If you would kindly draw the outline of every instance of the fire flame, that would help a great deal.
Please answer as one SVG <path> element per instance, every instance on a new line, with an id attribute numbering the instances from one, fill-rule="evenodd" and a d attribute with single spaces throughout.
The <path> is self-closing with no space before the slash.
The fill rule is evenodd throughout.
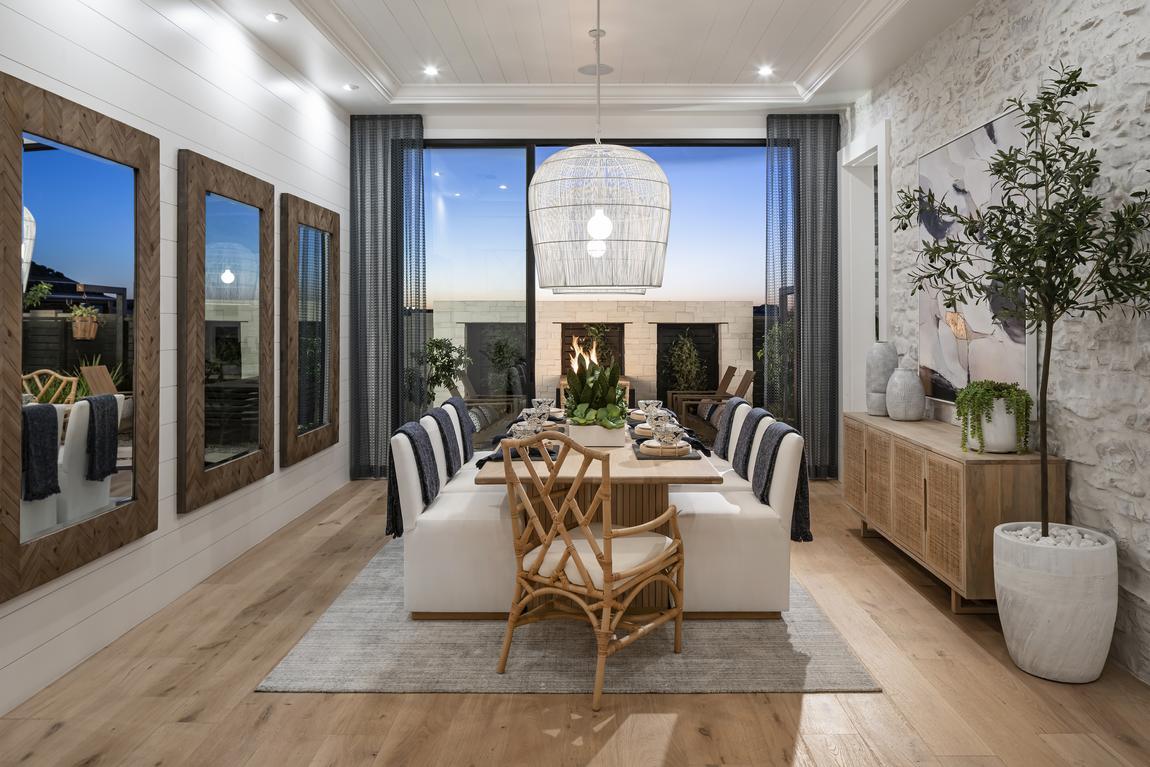
<path id="1" fill-rule="evenodd" d="M 582 359 L 589 364 L 598 364 L 597 351 L 597 341 L 593 340 L 589 352 L 584 352 L 582 346 L 582 339 L 577 336 L 572 336 L 571 345 L 571 353 L 569 358 L 571 370 L 577 372 L 579 360 Z"/>

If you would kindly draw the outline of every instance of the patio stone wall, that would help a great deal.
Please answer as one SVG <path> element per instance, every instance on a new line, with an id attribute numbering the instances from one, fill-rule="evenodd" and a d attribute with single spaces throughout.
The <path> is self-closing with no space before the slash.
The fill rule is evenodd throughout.
<path id="1" fill-rule="evenodd" d="M 537 393 L 554 393 L 561 373 L 558 363 L 560 347 L 570 342 L 560 338 L 561 322 L 624 322 L 626 374 L 631 380 L 638 398 L 655 397 L 657 368 L 656 333 L 657 323 L 680 323 L 719 324 L 719 371 L 732 364 L 742 371 L 753 367 L 753 306 L 745 302 L 706 302 L 647 301 L 637 300 L 538 301 L 536 305 L 536 358 L 535 387 Z M 447 301 L 435 303 L 433 315 L 434 336 L 451 338 L 458 344 L 465 343 L 465 323 L 470 322 L 524 322 L 524 302 L 486 301 Z"/>
<path id="2" fill-rule="evenodd" d="M 560 322 L 625 322 L 625 341 L 626 375 L 631 381 L 638 398 L 655 398 L 658 365 L 656 332 L 658 323 L 719 324 L 719 371 L 731 364 L 744 371 L 753 365 L 753 305 L 745 302 L 693 302 L 626 300 L 595 300 L 591 301 L 541 301 L 537 303 L 536 350 L 536 389 L 541 392 L 553 392 L 558 385 L 560 347 L 569 345 L 570 339 L 560 339 Z"/>
<path id="3" fill-rule="evenodd" d="M 889 120 L 892 189 L 916 185 L 917 157 L 1002 113 L 1008 96 L 1032 95 L 1051 67 L 1060 61 L 1083 66 L 1085 79 L 1101 84 L 1090 96 L 1101 109 L 1092 141 L 1104 162 L 1100 187 L 1115 204 L 1133 189 L 1150 183 L 1150 1 L 1145 0 L 987 0 L 925 46 L 852 107 L 853 124 L 861 129 Z M 1115 314 L 1103 324 L 1093 319 L 1066 320 L 1056 332 L 1051 386 L 1054 451 L 1069 461 L 1070 513 L 1074 522 L 1106 532 L 1119 541 L 1120 601 L 1113 657 L 1150 682 L 1150 318 L 1132 319 Z M 891 231 L 890 328 L 900 353 L 917 354 L 917 307 L 905 278 L 913 263 L 918 233 Z"/>

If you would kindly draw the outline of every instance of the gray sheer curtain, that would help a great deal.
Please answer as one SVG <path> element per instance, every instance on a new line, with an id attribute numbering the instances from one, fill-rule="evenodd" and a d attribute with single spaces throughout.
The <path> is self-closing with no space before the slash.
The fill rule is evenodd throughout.
<path id="1" fill-rule="evenodd" d="M 351 392 L 351 478 L 377 478 L 386 476 L 390 435 L 399 424 L 419 414 L 423 407 L 421 357 L 426 338 L 426 300 L 423 174 L 423 123 L 420 115 L 353 116 L 351 127 Z"/>
<path id="2" fill-rule="evenodd" d="M 837 155 L 840 138 L 840 122 L 838 114 L 812 115 L 767 115 L 767 263 L 766 275 L 767 301 L 764 331 L 764 403 L 776 416 L 800 429 L 805 438 L 811 478 L 837 477 L 839 388 Z"/>

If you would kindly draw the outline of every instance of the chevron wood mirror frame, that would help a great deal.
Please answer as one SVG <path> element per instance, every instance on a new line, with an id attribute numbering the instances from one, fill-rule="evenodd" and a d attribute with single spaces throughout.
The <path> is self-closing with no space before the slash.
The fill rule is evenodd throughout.
<path id="1" fill-rule="evenodd" d="M 301 461 L 339 442 L 340 344 L 340 218 L 338 213 L 284 192 L 280 197 L 280 230 L 281 236 L 280 297 L 280 464 L 285 467 Z M 322 301 L 327 342 L 326 383 L 328 404 L 325 424 L 299 434 L 300 408 L 300 289 L 299 251 L 301 246 L 301 227 L 306 227 L 328 235 L 326 259 L 326 301 Z"/>
<path id="2" fill-rule="evenodd" d="M 160 270 L 159 139 L 16 78 L 0 73 L 0 198 L 6 202 L 0 208 L 0 324 L 4 338 L 0 351 L 0 601 L 5 601 L 67 573 L 157 529 Z M 22 305 L 21 249 L 22 235 L 23 133 L 27 132 L 134 169 L 135 226 L 134 371 L 134 498 L 99 515 L 20 544 Z"/>
<path id="3" fill-rule="evenodd" d="M 272 473 L 274 466 L 274 327 L 274 185 L 189 150 L 178 151 L 178 225 L 179 329 L 178 360 L 180 391 L 178 421 L 178 513 L 187 513 L 225 496 Z M 258 319 L 258 447 L 211 467 L 205 466 L 206 300 L 205 272 L 207 237 L 206 199 L 210 193 L 258 209 L 258 274 L 257 281 Z"/>

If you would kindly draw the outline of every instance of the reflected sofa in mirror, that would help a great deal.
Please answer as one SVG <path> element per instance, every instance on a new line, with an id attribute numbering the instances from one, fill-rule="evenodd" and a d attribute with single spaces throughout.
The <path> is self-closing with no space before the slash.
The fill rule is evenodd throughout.
<path id="1" fill-rule="evenodd" d="M 155 137 L 12 77 L 0 73 L 0 183 L 3 199 L 20 202 L 0 209 L 0 302 L 6 339 L 0 357 L 0 599 L 11 598 L 96 559 L 156 529 L 158 484 L 159 142 Z"/>
<path id="2" fill-rule="evenodd" d="M 340 239 L 339 232 L 340 219 L 338 213 L 289 194 L 280 194 L 281 263 L 280 340 L 280 464 L 287 467 L 339 442 Z"/>
<path id="3" fill-rule="evenodd" d="M 178 232 L 180 405 L 179 410 L 179 513 L 185 513 L 227 495 L 271 473 L 274 461 L 273 362 L 273 242 L 274 190 L 271 184 L 186 149 L 178 157 Z"/>

